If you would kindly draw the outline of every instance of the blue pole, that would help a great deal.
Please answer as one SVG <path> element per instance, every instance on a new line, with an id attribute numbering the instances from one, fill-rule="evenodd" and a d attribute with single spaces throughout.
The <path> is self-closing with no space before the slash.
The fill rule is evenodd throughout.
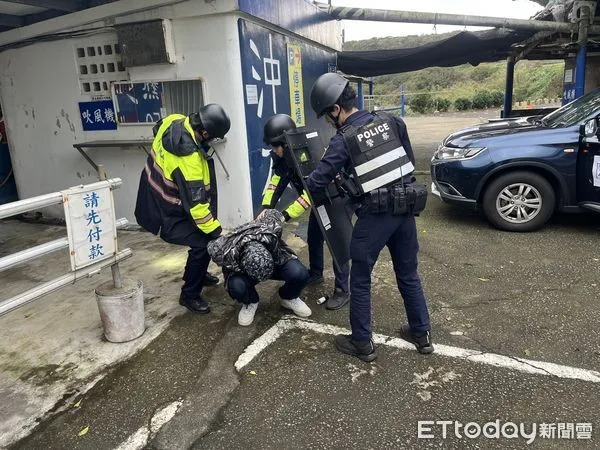
<path id="1" fill-rule="evenodd" d="M 575 87 L 575 98 L 578 98 L 584 95 L 585 89 L 585 74 L 586 70 L 587 50 L 585 44 L 580 47 L 578 51 L 576 60 Z"/>
<path id="2" fill-rule="evenodd" d="M 362 110 L 364 105 L 363 90 L 363 85 L 362 80 L 359 79 L 358 82 L 358 90 L 357 94 L 358 98 L 358 109 L 361 110 Z"/>
<path id="3" fill-rule="evenodd" d="M 506 80 L 504 101 L 503 116 L 505 118 L 510 117 L 512 110 L 513 93 L 514 77 L 515 57 L 508 57 L 507 62 Z"/>
<path id="4" fill-rule="evenodd" d="M 405 92 L 404 83 L 402 83 L 401 86 L 401 117 L 405 117 Z"/>
<path id="5" fill-rule="evenodd" d="M 369 95 L 372 96 L 373 94 L 374 87 L 374 83 L 373 78 L 371 78 L 368 84 L 369 86 Z"/>

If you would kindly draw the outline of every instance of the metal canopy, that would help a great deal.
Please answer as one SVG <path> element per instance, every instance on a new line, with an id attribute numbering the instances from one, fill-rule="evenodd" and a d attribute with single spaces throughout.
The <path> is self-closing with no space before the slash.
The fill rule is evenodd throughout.
<path id="1" fill-rule="evenodd" d="M 116 1 L 117 0 L 0 0 L 0 32 L 9 30 L 33 24 L 67 14 L 98 6 Z"/>

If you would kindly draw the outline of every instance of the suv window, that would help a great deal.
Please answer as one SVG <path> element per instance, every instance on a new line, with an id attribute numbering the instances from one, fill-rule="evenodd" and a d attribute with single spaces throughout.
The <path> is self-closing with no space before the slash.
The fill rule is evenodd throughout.
<path id="1" fill-rule="evenodd" d="M 541 121 L 543 125 L 551 128 L 566 127 L 577 125 L 594 112 L 600 109 L 600 89 L 589 93 L 556 110 L 542 118 Z"/>

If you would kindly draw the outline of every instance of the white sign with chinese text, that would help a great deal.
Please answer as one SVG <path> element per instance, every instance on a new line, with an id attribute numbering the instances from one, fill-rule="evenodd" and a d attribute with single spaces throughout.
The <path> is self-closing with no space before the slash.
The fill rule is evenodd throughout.
<path id="1" fill-rule="evenodd" d="M 564 82 L 567 83 L 572 83 L 573 81 L 573 69 L 566 69 L 564 73 Z"/>
<path id="2" fill-rule="evenodd" d="M 113 196 L 111 188 L 108 186 L 94 189 L 90 187 L 81 186 L 63 192 L 63 198 L 69 243 L 72 270 L 77 270 L 108 258 L 114 257 L 117 252 L 117 238 Z"/>
<path id="3" fill-rule="evenodd" d="M 248 84 L 244 87 L 246 88 L 246 92 L 247 104 L 250 105 L 258 104 L 259 102 L 257 85 L 253 84 Z"/>

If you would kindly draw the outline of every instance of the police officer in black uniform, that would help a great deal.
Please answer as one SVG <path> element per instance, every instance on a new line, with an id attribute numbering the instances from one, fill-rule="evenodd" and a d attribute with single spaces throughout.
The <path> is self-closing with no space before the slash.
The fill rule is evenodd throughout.
<path id="1" fill-rule="evenodd" d="M 356 212 L 358 218 L 352 234 L 350 289 L 351 296 L 350 317 L 352 335 L 336 335 L 335 343 L 338 350 L 368 362 L 375 360 L 376 354 L 371 332 L 371 272 L 383 247 L 387 246 L 390 252 L 399 290 L 404 300 L 408 323 L 400 328 L 400 336 L 415 345 L 420 353 L 433 353 L 428 310 L 417 270 L 418 241 L 414 215 L 424 208 L 426 199 L 426 187 L 415 184 L 412 176 L 415 160 L 404 121 L 389 115 L 358 110 L 356 93 L 345 78 L 335 73 L 326 73 L 318 78 L 310 93 L 311 105 L 318 117 L 325 116 L 327 121 L 338 130 L 331 140 L 328 149 L 317 167 L 306 180 L 309 191 L 319 195 L 342 169 L 352 175 L 352 180 L 358 191 L 357 200 L 360 204 Z"/>
<path id="2" fill-rule="evenodd" d="M 264 209 L 273 209 L 290 182 L 300 196 L 292 204 L 283 211 L 286 221 L 300 217 L 310 206 L 310 199 L 304 191 L 304 187 L 300 178 L 286 163 L 283 156 L 286 147 L 284 131 L 293 131 L 297 128 L 294 120 L 286 114 L 274 114 L 266 123 L 264 127 L 264 142 L 272 147 L 271 153 L 273 174 L 268 187 L 263 197 L 262 205 Z M 324 239 L 322 232 L 316 219 L 314 211 L 311 211 L 308 223 L 307 239 L 309 254 L 309 284 L 315 284 L 323 281 L 324 257 L 323 249 Z M 325 304 L 326 308 L 332 310 L 340 309 L 348 302 L 350 297 L 348 284 L 350 269 L 348 264 L 344 265 L 340 271 L 334 263 L 335 284 L 333 295 L 329 297 Z"/>

